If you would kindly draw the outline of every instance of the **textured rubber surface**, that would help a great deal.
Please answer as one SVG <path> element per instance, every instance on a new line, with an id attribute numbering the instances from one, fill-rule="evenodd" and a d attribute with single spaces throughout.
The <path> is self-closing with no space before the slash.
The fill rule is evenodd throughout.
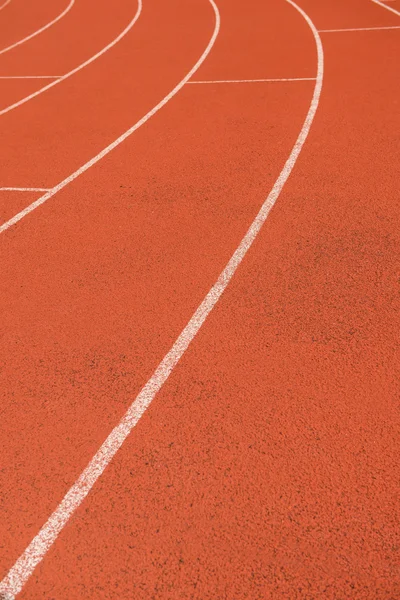
<path id="1" fill-rule="evenodd" d="M 393 600 L 400 597 L 399 556 L 399 423 L 398 168 L 399 156 L 398 65 L 400 29 L 365 32 L 321 33 L 325 57 L 325 76 L 320 105 L 304 149 L 265 226 L 220 301 L 160 393 L 21 592 L 20 599 L 255 599 Z M 292 148 L 310 104 L 314 81 L 187 85 L 159 113 L 96 165 L 1 237 L 1 358 L 0 579 L 4 577 L 66 493 L 164 356 L 233 253 L 275 181 Z M 0 187 L 51 187 L 123 132 L 170 91 L 199 58 L 213 31 L 213 13 L 206 0 L 149 0 L 137 24 L 115 48 L 83 71 L 2 118 Z M 316 77 L 315 41 L 305 20 L 284 0 L 218 0 L 222 26 L 214 48 L 194 79 L 202 80 Z M 7 74 L 26 69 L 72 68 L 110 41 L 135 13 L 136 4 L 123 0 L 113 3 L 83 1 L 40 39 L 43 56 L 29 43 L 7 57 Z M 397 26 L 400 18 L 368 0 L 298 0 L 318 29 Z M 36 198 L 36 192 L 0 192 L 0 216 L 3 221 Z M 49 20 L 62 4 L 40 3 Z M 22 34 L 18 22 L 12 23 L 16 38 Z M 32 29 L 41 24 L 27 13 Z M 90 15 L 98 12 L 93 30 Z"/>

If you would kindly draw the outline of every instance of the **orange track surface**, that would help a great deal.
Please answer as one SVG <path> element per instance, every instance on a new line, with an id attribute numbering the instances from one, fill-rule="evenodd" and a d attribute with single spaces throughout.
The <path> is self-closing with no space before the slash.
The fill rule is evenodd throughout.
<path id="1" fill-rule="evenodd" d="M 68 6 L 69 0 L 40 0 L 33 2 L 27 2 L 24 0 L 12 0 L 1 10 L 0 25 L 0 50 L 19 41 L 21 39 L 32 34 L 35 31 L 41 28 L 54 19 Z M 0 7 L 5 3 L 1 0 Z M 3 59 L 6 54 L 2 55 Z"/>
<path id="2" fill-rule="evenodd" d="M 400 248 L 398 182 L 399 142 L 398 65 L 400 30 L 321 33 L 326 61 L 321 100 L 309 137 L 276 206 L 222 298 L 157 397 L 17 597 L 26 600 L 109 599 L 394 600 L 400 597 L 399 554 L 399 315 L 398 276 Z M 187 84 L 166 106 L 110 154 L 11 229 L 1 234 L 1 348 L 0 581 L 7 573 L 69 489 L 165 355 L 234 252 L 285 163 L 308 111 L 315 81 Z M 203 52 L 214 28 L 213 13 L 207 0 L 144 0 L 142 16 L 120 43 L 79 73 L 1 117 L 0 187 L 51 187 L 78 168 L 149 111 L 182 79 Z M 303 17 L 283 0 L 218 0 L 222 29 L 208 58 L 194 80 L 308 78 L 316 75 L 315 41 Z M 0 58 L 0 74 L 62 73 L 77 66 L 112 40 L 134 16 L 136 3 L 81 0 L 55 27 Z M 368 0 L 298 0 L 318 29 L 400 26 L 400 18 Z M 0 192 L 1 223 L 38 197 L 40 192 Z M 25 14 L 32 30 L 54 17 L 61 4 L 42 0 L 40 14 Z M 8 104 L 32 91 L 32 80 L 3 80 Z M 14 18 L 9 36 L 23 37 L 22 25 Z M 1 28 L 11 6 L 0 13 Z"/>

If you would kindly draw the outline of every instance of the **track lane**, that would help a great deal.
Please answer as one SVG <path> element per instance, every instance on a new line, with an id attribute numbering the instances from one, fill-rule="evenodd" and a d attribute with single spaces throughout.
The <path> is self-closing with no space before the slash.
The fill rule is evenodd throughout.
<path id="1" fill-rule="evenodd" d="M 109 282 L 107 288 L 84 292 L 86 298 L 97 297 L 99 310 L 112 315 L 113 327 L 105 326 L 104 331 L 112 335 L 113 342 L 100 341 L 92 304 L 90 309 L 81 305 L 78 321 L 85 324 L 86 340 L 90 353 L 94 351 L 93 343 L 99 343 L 97 352 L 103 353 L 102 348 L 112 348 L 111 356 L 119 356 L 118 360 L 131 361 L 123 352 L 129 346 L 132 352 L 133 335 L 139 369 L 129 373 L 126 382 L 130 388 L 121 393 L 128 400 L 146 372 L 150 372 L 160 350 L 160 342 L 167 350 L 176 331 L 180 329 L 200 298 L 240 239 L 246 226 L 253 218 L 264 192 L 264 186 L 271 186 L 295 140 L 309 104 L 313 82 L 298 82 L 256 90 L 247 87 L 216 91 L 209 86 L 187 86 L 181 96 L 183 105 L 173 103 L 164 108 L 166 115 L 163 119 L 156 116 L 148 126 L 150 138 L 145 128 L 135 133 L 135 138 L 120 147 L 101 164 L 103 174 L 108 162 L 118 169 L 118 177 L 122 183 L 118 200 L 112 207 L 113 222 L 119 223 L 117 230 L 110 222 L 110 206 L 98 204 L 89 239 L 85 223 L 90 212 L 86 203 L 74 207 L 74 218 L 66 220 L 78 235 L 82 234 L 91 241 L 82 256 L 83 245 L 79 250 L 80 262 L 85 271 L 94 269 L 88 264 L 99 254 L 98 245 L 112 244 L 109 266 L 119 281 L 120 275 L 115 271 L 118 261 L 113 256 L 122 242 L 125 260 L 132 271 L 126 284 L 119 288 L 120 310 L 115 305 L 115 287 Z M 285 4 L 276 7 L 277 15 L 272 19 L 269 13 L 265 28 L 272 33 L 283 19 L 288 32 L 302 26 L 302 18 Z M 59 235 L 49 224 L 48 218 L 60 221 L 59 210 L 67 216 L 70 210 L 62 201 L 49 209 L 50 205 L 43 206 L 44 216 L 39 222 L 28 224 L 30 235 L 37 229 L 38 223 L 46 224 L 47 236 Z M 99 171 L 98 165 L 72 185 L 81 185 L 84 179 L 108 198 L 112 198 L 112 190 L 115 186 L 115 178 L 108 183 L 107 172 L 98 184 Z M 103 405 L 101 413 L 105 420 L 94 434 L 99 439 L 115 419 L 118 403 L 113 407 L 107 402 L 108 409 Z M 254 181 L 254 197 L 251 203 L 243 207 L 243 193 L 249 186 L 248 169 L 242 167 L 250 162 L 258 175 Z M 74 325 L 69 330 L 67 344 L 71 353 L 76 343 L 82 343 L 79 323 L 70 314 L 67 321 Z M 20 251 L 26 237 L 17 230 L 6 232 L 9 242 L 17 239 Z M 96 368 L 88 390 L 94 401 L 99 380 L 99 372 Z M 73 416 L 73 423 L 80 428 L 88 425 L 86 404 L 84 414 Z M 227 223 L 225 202 L 227 192 L 232 203 L 232 217 Z M 200 186 L 196 199 L 200 206 L 188 202 L 187 192 L 196 190 Z M 193 279 L 193 262 L 201 256 L 202 268 Z M 72 424 L 65 409 L 62 427 L 70 428 Z M 62 269 L 77 265 L 66 252 L 67 261 Z M 39 268 L 41 288 L 46 279 L 42 263 Z M 305 31 L 304 45 L 314 45 L 309 33 Z M 217 125 L 221 133 L 218 138 L 222 148 L 218 151 L 219 145 L 214 138 Z M 158 335 L 154 328 L 154 314 L 160 319 Z M 212 244 L 221 238 L 221 227 L 224 232 L 224 244 Z M 238 109 L 247 106 L 246 112 L 238 118 Z M 128 212 L 133 214 L 131 219 L 117 217 Z M 135 281 L 135 301 L 129 302 Z M 288 122 L 287 115 L 294 116 L 295 111 L 298 119 Z M 135 173 L 132 181 L 132 158 L 135 162 Z M 47 344 L 42 336 L 40 346 L 43 350 Z M 37 231 L 37 241 L 40 247 L 42 235 Z M 157 202 L 157 212 L 151 205 L 150 200 Z M 65 327 L 60 324 L 55 329 L 66 332 Z M 181 307 L 171 315 L 171 306 Z M 99 355 L 101 372 L 105 363 Z M 143 199 L 132 204 L 131 197 Z M 165 199 L 158 199 L 161 188 Z M 211 198 L 204 204 L 204 193 Z M 221 165 L 225 162 L 227 166 L 221 174 Z M 265 170 L 266 160 L 270 166 L 266 175 Z M 173 141 L 175 147 L 171 155 L 170 145 Z M 83 358 L 86 351 L 77 348 Z M 81 246 L 75 238 L 73 247 Z M 63 258 L 58 254 L 55 265 Z M 115 412 L 106 416 L 103 410 Z M 66 197 L 67 188 L 59 195 Z M 70 450 L 71 466 L 75 466 Z M 261 118 L 254 119 L 254 114 L 261 114 Z M 188 142 L 193 152 L 187 152 Z M 132 241 L 128 244 L 122 241 L 126 238 Z M 171 241 L 175 236 L 176 241 L 171 248 Z M 71 188 L 68 195 L 76 196 Z M 152 192 L 148 185 L 154 181 Z M 225 10 L 233 10 L 231 3 Z M 171 200 L 175 205 L 171 214 Z M 302 86 L 295 91 L 293 85 Z M 182 114 L 186 116 L 186 121 L 182 122 Z M 107 279 L 111 274 L 107 266 Z M 8 322 L 12 315 L 7 311 Z M 265 134 L 260 136 L 260 126 Z M 216 263 L 216 251 L 220 257 Z M 26 265 L 20 265 L 26 273 Z M 53 426 L 45 426 L 47 432 Z M 269 118 L 265 124 L 265 113 Z M 205 166 L 199 171 L 199 164 Z M 217 120 L 212 118 L 215 111 Z M 226 188 L 231 178 L 233 182 Z M 143 347 L 148 351 L 142 354 Z M 71 236 L 65 232 L 66 239 Z M 249 123 L 253 124 L 249 132 Z"/>
<path id="2" fill-rule="evenodd" d="M 315 49 L 312 44 L 305 44 L 302 53 L 295 53 L 292 49 L 302 47 L 305 37 L 310 34 L 308 26 L 304 19 L 294 25 L 289 18 L 289 29 L 285 38 L 285 43 L 282 43 L 282 31 L 278 27 L 275 32 L 268 29 L 267 47 L 265 35 L 265 8 L 262 2 L 252 5 L 252 11 L 243 11 L 243 7 L 239 3 L 234 2 L 224 21 L 224 25 L 216 42 L 216 50 L 223 60 L 217 61 L 206 61 L 196 76 L 196 80 L 260 79 L 258 78 L 315 77 Z M 232 38 L 242 48 L 241 52 L 232 52 Z"/>

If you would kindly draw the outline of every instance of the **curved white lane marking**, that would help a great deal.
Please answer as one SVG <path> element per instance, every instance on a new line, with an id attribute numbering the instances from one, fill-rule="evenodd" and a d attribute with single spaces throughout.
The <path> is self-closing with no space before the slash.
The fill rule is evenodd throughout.
<path id="1" fill-rule="evenodd" d="M 371 1 L 378 5 L 399 16 L 400 16 L 400 11 L 397 10 L 380 1 L 381 0 L 373 0 Z"/>
<path id="2" fill-rule="evenodd" d="M 137 21 L 142 11 L 142 0 L 138 0 L 138 6 L 136 14 L 123 31 L 111 42 L 90 58 L 73 69 L 69 72 L 52 82 L 29 95 L 1 110 L 0 112 L 0 116 L 22 105 L 37 96 L 68 78 L 99 58 L 102 55 L 118 43 L 129 31 Z"/>
<path id="3" fill-rule="evenodd" d="M 223 293 L 243 259 L 252 245 L 289 176 L 305 143 L 318 106 L 323 80 L 323 53 L 322 44 L 317 30 L 308 15 L 291 0 L 287 0 L 305 19 L 313 33 L 317 50 L 317 76 L 311 103 L 300 133 L 282 170 L 271 191 L 241 242 L 223 271 L 169 351 L 131 405 L 120 422 L 113 430 L 75 483 L 70 489 L 54 512 L 14 565 L 0 584 L 0 592 L 9 600 L 15 598 L 54 542 L 72 515 L 81 504 L 104 471 L 163 385 L 183 355 Z M 208 55 L 217 37 L 220 25 L 219 11 L 213 0 L 209 0 L 215 12 L 215 28 L 211 39 L 203 55 L 190 72 L 167 98 L 171 98 L 195 72 Z M 157 105 L 161 108 L 168 100 Z"/>
<path id="4" fill-rule="evenodd" d="M 61 13 L 54 19 L 42 27 L 26 37 L 0 50 L 0 55 L 5 53 L 10 50 L 22 44 L 35 37 L 41 33 L 49 28 L 65 16 L 70 10 L 75 3 L 75 0 L 70 0 L 68 5 L 62 13 Z"/>
<path id="5" fill-rule="evenodd" d="M 11 1 L 12 0 L 7 0 L 0 6 L 0 10 L 1 10 L 7 6 Z"/>
<path id="6" fill-rule="evenodd" d="M 152 109 L 143 117 L 94 157 L 78 169 L 65 179 L 52 188 L 46 193 L 9 220 L 0 226 L 0 233 L 5 231 L 36 209 L 74 180 L 97 163 L 125 140 L 144 124 L 177 94 L 195 73 L 208 55 L 213 45 L 219 30 L 219 14 L 216 6 L 214 0 L 208 0 L 214 9 L 216 16 L 216 28 L 205 51 L 197 62 L 187 74 L 173 89 L 170 93 L 166 96 Z"/>

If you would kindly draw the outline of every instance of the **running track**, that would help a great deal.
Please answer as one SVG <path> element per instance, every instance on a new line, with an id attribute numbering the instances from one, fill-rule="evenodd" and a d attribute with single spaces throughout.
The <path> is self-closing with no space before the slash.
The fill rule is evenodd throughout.
<path id="1" fill-rule="evenodd" d="M 399 482 L 399 197 L 398 192 L 400 7 L 397 0 L 301 0 L 297 1 L 181 0 L 105 1 L 77 0 L 62 17 L 39 34 L 0 55 L 1 125 L 0 175 L 1 334 L 0 592 L 4 599 L 227 599 L 400 599 Z M 63 14 L 67 2 L 12 0 L 0 9 L 1 48 L 14 44 Z M 42 91 L 49 81 L 75 70 L 73 74 Z"/>

